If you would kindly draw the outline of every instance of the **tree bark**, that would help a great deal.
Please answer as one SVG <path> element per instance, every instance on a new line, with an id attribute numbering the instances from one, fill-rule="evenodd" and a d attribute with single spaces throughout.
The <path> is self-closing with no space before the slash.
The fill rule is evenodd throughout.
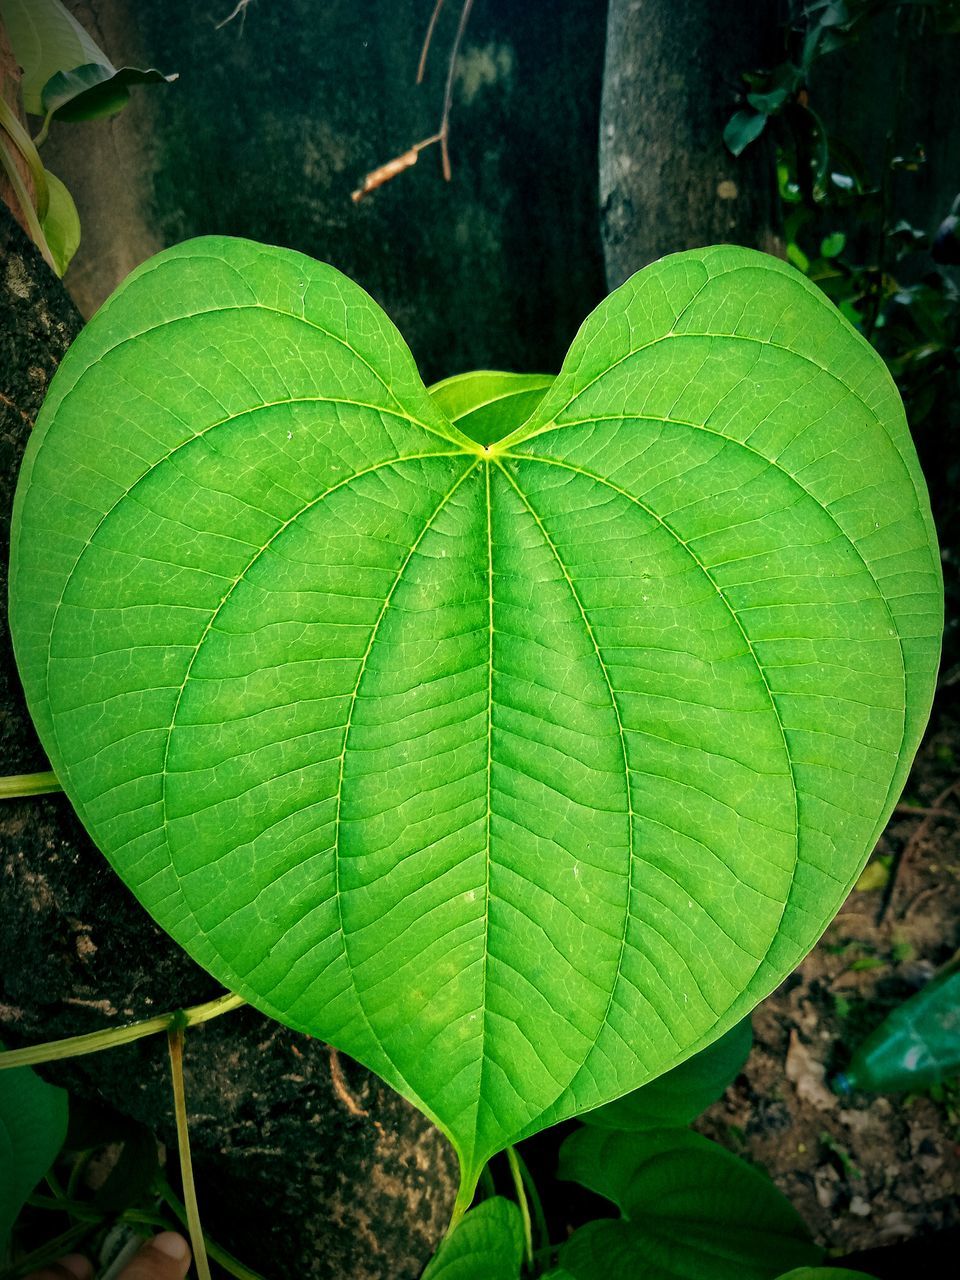
<path id="1" fill-rule="evenodd" d="M 187 1100 L 203 1224 L 218 1241 L 270 1280 L 415 1280 L 449 1220 L 456 1183 L 454 1155 L 439 1133 L 418 1112 L 367 1072 L 323 1045 L 247 1009 L 188 1032 L 186 1049 Z M 0 1036 L 10 1047 L 91 1031 L 210 999 L 221 991 L 149 918 L 91 843 L 62 795 L 0 803 Z M 46 765 L 23 702 L 6 627 L 6 580 L 13 488 L 29 431 L 57 365 L 80 327 L 80 318 L 62 288 L 5 208 L 0 207 L 0 650 L 0 774 L 40 770 Z M 81 1097 L 99 1097 L 153 1129 L 172 1148 L 175 1139 L 163 1035 L 133 1045 L 63 1063 L 43 1072 Z"/>
<path id="2" fill-rule="evenodd" d="M 736 159 L 728 152 L 721 134 L 734 110 L 742 72 L 777 61 L 778 6 L 768 0 L 743 0 L 727 6 L 708 0 L 610 0 L 601 114 L 600 185 L 602 231 L 608 286 L 615 287 L 635 271 L 667 253 L 720 242 L 741 244 L 782 253 L 772 143 L 764 136 Z"/>

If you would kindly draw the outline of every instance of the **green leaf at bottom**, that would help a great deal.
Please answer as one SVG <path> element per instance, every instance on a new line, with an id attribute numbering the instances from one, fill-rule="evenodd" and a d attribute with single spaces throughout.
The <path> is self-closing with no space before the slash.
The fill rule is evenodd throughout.
<path id="1" fill-rule="evenodd" d="M 0 1072 L 0 1256 L 4 1251 L 11 1228 L 27 1197 L 52 1164 L 64 1140 L 67 1126 L 68 1096 L 65 1090 L 48 1084 L 28 1067 Z"/>
<path id="2" fill-rule="evenodd" d="M 518 1280 L 523 1252 L 523 1231 L 520 1213 L 516 1204 L 504 1198 L 495 1197 L 481 1203 L 478 1207 L 466 1213 L 443 1243 L 424 1273 L 423 1280 Z"/>
<path id="3" fill-rule="evenodd" d="M 638 1134 L 606 1133 L 597 1129 L 582 1129 L 568 1139 L 561 1151 L 560 1177 L 578 1182 L 617 1204 L 624 1216 L 619 1221 L 596 1221 L 577 1231 L 560 1251 L 560 1263 L 578 1280 L 591 1280 L 595 1277 L 642 1275 L 645 1280 L 771 1280 L 783 1266 L 817 1262 L 822 1256 L 799 1215 L 765 1175 L 726 1150 L 687 1129 Z"/>

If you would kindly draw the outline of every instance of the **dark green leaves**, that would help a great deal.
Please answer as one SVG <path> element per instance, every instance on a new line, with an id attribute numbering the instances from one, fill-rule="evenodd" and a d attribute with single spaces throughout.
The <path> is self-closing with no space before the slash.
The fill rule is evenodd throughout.
<path id="1" fill-rule="evenodd" d="M 12 1226 L 27 1197 L 51 1166 L 63 1142 L 67 1127 L 68 1098 L 64 1090 L 47 1084 L 28 1067 L 0 1072 L 0 1258 L 3 1253 Z"/>
<path id="2" fill-rule="evenodd" d="M 800 1217 L 764 1174 L 700 1135 L 682 1130 L 629 1134 L 582 1128 L 563 1145 L 559 1176 L 576 1181 L 617 1204 L 623 1216 L 618 1220 L 598 1220 L 577 1231 L 560 1252 L 560 1264 L 577 1280 L 592 1280 L 596 1277 L 642 1275 L 645 1280 L 771 1280 L 782 1266 L 817 1262 L 821 1256 Z"/>
<path id="3" fill-rule="evenodd" d="M 154 916 L 222 981 L 271 1015 L 342 1046 L 439 1121 L 461 1152 L 467 1196 L 485 1159 L 511 1140 L 635 1090 L 715 1040 L 775 986 L 813 944 L 856 878 L 898 795 L 930 709 L 942 619 L 939 564 L 925 491 L 897 395 L 881 362 L 815 289 L 784 264 L 741 248 L 702 250 L 665 259 L 626 283 L 585 322 L 559 374 L 522 424 L 508 383 L 425 389 L 400 336 L 373 301 L 336 271 L 291 252 L 215 237 L 167 251 L 135 273 L 85 330 L 60 369 L 29 446 L 15 506 L 11 620 L 32 713 L 57 774 L 93 836 Z"/>
<path id="4" fill-rule="evenodd" d="M 42 94 L 43 113 L 67 121 L 81 121 L 111 116 L 123 109 L 129 99 L 130 85 L 168 83 L 176 79 L 176 75 L 168 76 L 155 69 L 115 68 L 109 63 L 94 62 L 56 73 L 45 83 Z"/>
<path id="5" fill-rule="evenodd" d="M 734 156 L 739 156 L 751 142 L 755 141 L 763 131 L 767 122 L 767 114 L 757 110 L 739 110 L 731 117 L 723 131 L 723 141 Z"/>

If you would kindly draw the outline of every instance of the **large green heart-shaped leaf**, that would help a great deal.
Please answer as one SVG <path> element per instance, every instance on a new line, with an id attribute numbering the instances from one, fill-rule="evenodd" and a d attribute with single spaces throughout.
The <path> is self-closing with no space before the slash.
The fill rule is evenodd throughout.
<path id="1" fill-rule="evenodd" d="M 530 418 L 518 426 L 504 387 L 506 438 L 471 439 L 425 390 L 403 341 L 373 300 L 334 270 L 291 252 L 218 237 L 175 247 L 137 270 L 80 336 L 54 380 L 24 463 L 15 511 L 11 620 L 31 711 L 58 775 L 92 835 L 156 919 L 224 983 L 276 1018 L 341 1045 L 435 1118 L 458 1146 L 467 1194 L 484 1160 L 508 1141 L 637 1088 L 703 1047 L 739 1020 L 810 948 L 857 876 L 901 788 L 930 708 L 942 615 L 939 564 L 925 491 L 897 395 L 880 360 L 812 286 L 784 264 L 745 249 L 709 249 L 669 257 L 633 278 L 593 312 Z M 450 410 L 466 425 L 478 398 Z"/>

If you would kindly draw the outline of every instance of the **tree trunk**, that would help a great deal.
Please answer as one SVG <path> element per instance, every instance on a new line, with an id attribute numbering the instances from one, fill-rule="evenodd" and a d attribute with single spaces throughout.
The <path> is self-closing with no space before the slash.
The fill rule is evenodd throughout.
<path id="1" fill-rule="evenodd" d="M 638 269 L 668 253 L 715 243 L 736 243 L 782 253 L 772 143 L 764 136 L 736 159 L 728 151 L 721 136 L 742 85 L 741 73 L 777 61 L 778 6 L 768 0 L 743 0 L 727 6 L 709 0 L 610 0 L 601 114 L 600 181 L 602 232 L 608 285 L 613 288 Z"/>
<path id="2" fill-rule="evenodd" d="M 440 1134 L 416 1111 L 364 1069 L 247 1008 L 188 1033 L 186 1047 L 187 1096 L 202 1217 L 213 1237 L 271 1280 L 410 1280 L 419 1275 L 449 1219 L 456 1183 L 454 1156 Z M 210 999 L 221 991 L 149 918 L 90 842 L 62 795 L 0 803 L 0 1038 L 12 1046 L 91 1031 Z M 6 628 L 6 572 L 13 487 L 29 431 L 58 362 L 81 324 L 63 289 L 5 208 L 0 209 L 0 656 L 0 774 L 39 770 L 46 766 L 23 702 Z M 100 1097 L 155 1130 L 170 1147 L 175 1143 L 164 1037 L 160 1036 L 44 1070 L 78 1097 Z"/>

